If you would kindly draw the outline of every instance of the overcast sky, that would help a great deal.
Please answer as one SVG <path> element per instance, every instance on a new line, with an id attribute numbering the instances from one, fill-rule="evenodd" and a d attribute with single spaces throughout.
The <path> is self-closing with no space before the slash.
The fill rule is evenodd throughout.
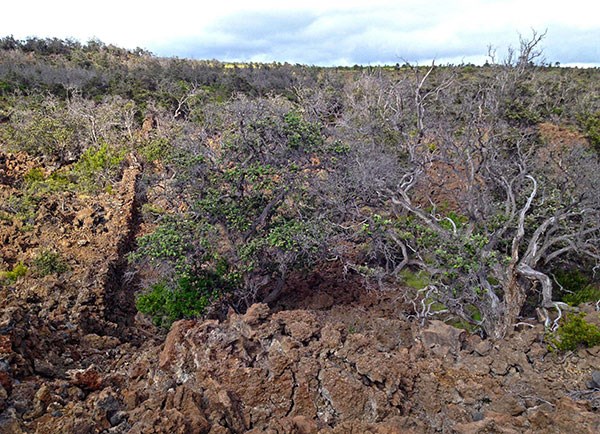
<path id="1" fill-rule="evenodd" d="M 498 54 L 503 55 L 509 45 L 518 46 L 518 35 L 530 36 L 532 29 L 549 32 L 543 42 L 546 61 L 566 65 L 600 65 L 600 2 L 593 0 L 395 0 L 305 0 L 298 2 L 275 0 L 152 1 L 108 0 L 93 2 L 66 0 L 32 0 L 25 2 L 12 1 L 2 5 L 0 20 L 0 36 L 12 35 L 19 39 L 30 36 L 45 37 L 74 38 L 84 42 L 92 38 L 127 48 L 143 47 L 158 55 L 234 61 L 275 61 L 321 65 L 388 64 L 411 62 L 426 63 L 434 59 L 439 63 L 484 63 L 488 45 L 498 46 Z"/>

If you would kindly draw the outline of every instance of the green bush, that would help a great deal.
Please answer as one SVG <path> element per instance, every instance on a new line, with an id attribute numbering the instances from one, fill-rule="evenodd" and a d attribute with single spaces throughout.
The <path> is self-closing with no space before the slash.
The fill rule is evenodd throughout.
<path id="1" fill-rule="evenodd" d="M 217 273 L 206 273 L 199 276 L 189 277 L 182 277 L 178 280 L 176 288 L 172 288 L 165 282 L 158 283 L 152 286 L 149 291 L 138 296 L 136 306 L 139 311 L 145 314 L 150 315 L 154 324 L 168 329 L 175 320 L 196 317 L 203 314 L 206 308 L 222 294 L 225 284 Z"/>
<path id="2" fill-rule="evenodd" d="M 292 149 L 305 149 L 310 150 L 315 149 L 322 145 L 323 141 L 319 125 L 305 121 L 299 112 L 295 111 L 289 111 L 284 117 L 284 122 L 283 129 L 288 141 L 288 146 Z"/>
<path id="3" fill-rule="evenodd" d="M 52 159 L 65 159 L 65 155 L 69 146 L 74 140 L 74 134 L 73 127 L 67 123 L 64 119 L 60 119 L 56 113 L 45 116 L 40 108 L 39 110 L 31 114 L 32 119 L 26 121 L 21 125 L 11 131 L 10 139 L 12 139 L 10 143 L 16 144 L 18 150 L 23 150 L 32 155 L 39 156 L 43 156 Z"/>
<path id="4" fill-rule="evenodd" d="M 168 139 L 164 137 L 158 137 L 147 141 L 139 147 L 139 154 L 145 161 L 150 162 L 157 161 L 161 161 L 168 157 L 172 151 L 171 147 L 172 147 Z"/>
<path id="5" fill-rule="evenodd" d="M 65 261 L 61 258 L 60 253 L 49 250 L 43 250 L 34 258 L 33 263 L 34 268 L 36 272 L 39 276 L 46 276 L 52 274 L 60 274 L 67 271 L 68 267 Z"/>
<path id="6" fill-rule="evenodd" d="M 572 306 L 577 306 L 583 303 L 590 302 L 595 302 L 600 300 L 600 288 L 592 285 L 588 285 L 573 293 L 565 295 L 562 300 Z"/>
<path id="7" fill-rule="evenodd" d="M 573 269 L 575 270 L 559 270 L 554 273 L 554 277 L 563 289 L 563 290 L 559 295 L 561 300 L 573 306 L 588 302 L 595 302 L 600 300 L 600 288 L 592 284 L 591 279 L 579 270 Z"/>
<path id="8" fill-rule="evenodd" d="M 4 283 L 9 284 L 16 282 L 18 279 L 26 274 L 29 268 L 19 261 L 10 271 L 4 271 L 0 272 L 0 283 Z"/>
<path id="9" fill-rule="evenodd" d="M 26 185 L 29 186 L 33 185 L 36 183 L 41 182 L 45 179 L 45 175 L 43 170 L 40 168 L 36 167 L 31 169 L 24 175 L 24 180 Z"/>
<path id="10" fill-rule="evenodd" d="M 579 116 L 579 123 L 582 128 L 584 133 L 596 151 L 600 154 L 600 111 L 592 114 L 588 113 L 584 115 Z"/>
<path id="11" fill-rule="evenodd" d="M 23 194 L 14 194 L 9 197 L 6 204 L 9 211 L 14 217 L 22 222 L 24 228 L 31 228 L 35 220 L 40 201 L 40 197 L 27 193 Z"/>
<path id="12" fill-rule="evenodd" d="M 88 148 L 82 155 L 73 168 L 72 173 L 77 180 L 78 187 L 83 191 L 96 192 L 110 189 L 112 183 L 116 181 L 120 172 L 121 165 L 125 156 L 125 151 L 122 149 L 117 149 L 107 144 L 103 144 L 96 148 Z"/>
<path id="13" fill-rule="evenodd" d="M 600 330 L 596 325 L 588 323 L 584 318 L 584 314 L 568 314 L 562 322 L 559 328 L 555 334 L 550 340 L 552 346 L 561 351 L 570 351 L 582 347 L 588 348 L 600 344 Z"/>
<path id="14" fill-rule="evenodd" d="M 24 175 L 24 181 L 26 188 L 27 194 L 40 198 L 46 194 L 54 192 L 73 190 L 75 186 L 68 171 L 63 169 L 61 170 L 55 171 L 46 177 L 42 169 L 38 168 L 34 168 Z"/>

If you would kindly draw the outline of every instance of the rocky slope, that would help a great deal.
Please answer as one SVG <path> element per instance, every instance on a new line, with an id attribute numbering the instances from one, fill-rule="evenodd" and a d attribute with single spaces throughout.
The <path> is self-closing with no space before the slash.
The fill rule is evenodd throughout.
<path id="1" fill-rule="evenodd" d="M 30 230 L 23 230 L 16 221 L 0 220 L 3 268 L 27 260 L 39 249 L 53 246 L 66 260 L 70 271 L 41 278 L 30 273 L 0 289 L 0 433 L 317 433 L 431 433 L 600 432 L 599 346 L 567 354 L 549 353 L 541 324 L 525 325 L 503 341 L 492 343 L 436 320 L 422 326 L 411 319 L 396 292 L 372 292 L 363 288 L 359 279 L 330 267 L 293 280 L 277 305 L 255 304 L 244 315 L 231 311 L 221 319 L 176 322 L 166 337 L 133 309 L 135 281 L 127 272 L 124 258 L 136 233 L 136 185 L 140 168 L 133 162 L 125 169 L 118 192 L 91 198 L 72 193 L 56 194 L 37 208 Z M 0 161 L 0 182 L 3 201 L 16 192 L 15 185 L 34 164 L 23 156 L 3 155 Z M 588 310 L 590 320 L 599 320 L 591 306 Z"/>

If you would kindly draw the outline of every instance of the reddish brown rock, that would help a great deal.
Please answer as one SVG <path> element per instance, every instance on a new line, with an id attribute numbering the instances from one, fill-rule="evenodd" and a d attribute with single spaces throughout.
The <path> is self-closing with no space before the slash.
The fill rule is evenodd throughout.
<path id="1" fill-rule="evenodd" d="M 12 351 L 12 347 L 11 340 L 9 335 L 0 335 L 0 354 L 10 354 Z"/>
<path id="2" fill-rule="evenodd" d="M 242 318 L 244 322 L 245 322 L 249 325 L 256 325 L 265 320 L 268 316 L 270 312 L 268 305 L 262 303 L 258 303 L 250 306 Z"/>
<path id="3" fill-rule="evenodd" d="M 451 353 L 456 354 L 460 349 L 467 336 L 467 331 L 453 327 L 441 321 L 431 320 L 425 329 L 422 330 L 422 339 L 425 346 L 431 349 L 437 350 L 438 348 L 442 350 L 448 349 Z"/>
<path id="4" fill-rule="evenodd" d="M 173 324 L 169 333 L 166 338 L 162 352 L 160 353 L 159 362 L 160 369 L 165 369 L 172 365 L 178 353 L 178 346 L 183 342 L 183 334 L 193 326 L 194 321 L 185 320 L 187 321 L 178 321 Z"/>
<path id="5" fill-rule="evenodd" d="M 74 370 L 69 372 L 71 379 L 71 383 L 76 386 L 87 391 L 92 391 L 99 390 L 102 386 L 103 378 L 93 365 L 84 370 Z"/>
<path id="6" fill-rule="evenodd" d="M 1 385 L 8 394 L 12 391 L 12 379 L 8 373 L 4 371 L 0 371 L 0 387 Z"/>

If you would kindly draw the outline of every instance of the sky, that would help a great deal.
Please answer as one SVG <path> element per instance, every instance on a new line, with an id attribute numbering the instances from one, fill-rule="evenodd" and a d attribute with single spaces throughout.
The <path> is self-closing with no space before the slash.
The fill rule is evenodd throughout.
<path id="1" fill-rule="evenodd" d="M 528 38 L 533 30 L 547 33 L 542 42 L 545 62 L 573 66 L 600 66 L 600 3 L 592 0 L 371 0 L 305 0 L 301 2 L 280 0 L 223 0 L 203 1 L 173 0 L 160 2 L 129 0 L 106 0 L 99 2 L 64 0 L 30 0 L 26 2 L 7 2 L 2 8 L 0 19 L 0 36 L 73 38 L 83 42 L 93 39 L 127 48 L 141 47 L 161 56 L 232 61 L 285 62 L 329 66 L 393 64 L 406 62 L 424 64 L 435 60 L 437 64 L 485 63 L 489 45 L 497 48 L 497 59 L 504 57 L 509 46 L 518 47 L 519 35 Z"/>

